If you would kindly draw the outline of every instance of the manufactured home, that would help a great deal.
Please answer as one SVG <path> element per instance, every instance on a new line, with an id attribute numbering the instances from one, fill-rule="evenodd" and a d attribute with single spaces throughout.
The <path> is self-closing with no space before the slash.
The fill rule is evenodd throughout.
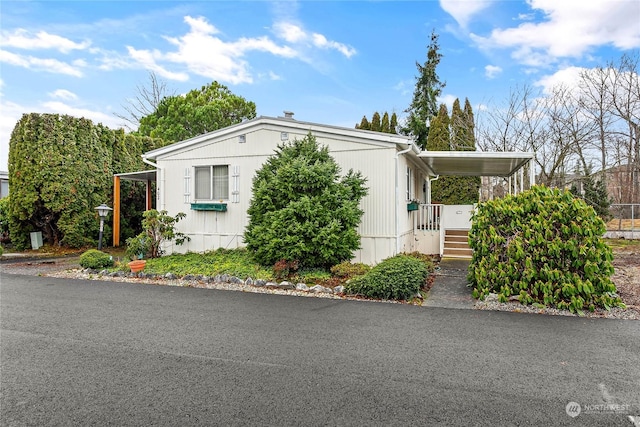
<path id="1" fill-rule="evenodd" d="M 183 211 L 187 216 L 177 224 L 177 229 L 192 239 L 181 246 L 170 245 L 164 249 L 168 252 L 200 252 L 221 248 L 244 247 L 243 235 L 249 220 L 247 213 L 252 195 L 252 180 L 256 172 L 281 144 L 312 134 L 320 145 L 327 146 L 330 153 L 345 173 L 350 169 L 361 172 L 367 179 L 368 195 L 360 202 L 364 213 L 358 230 L 361 237 L 361 247 L 354 255 L 353 261 L 374 264 L 401 252 L 419 251 L 430 254 L 469 256 L 465 237 L 461 238 L 470 227 L 470 216 L 474 206 L 446 206 L 430 203 L 430 185 L 439 175 L 488 176 L 513 177 L 515 191 L 524 184 L 523 166 L 532 160 L 532 153 L 431 152 L 418 149 L 411 137 L 293 120 L 291 112 L 282 117 L 260 117 L 144 153 L 143 160 L 154 167 L 155 171 L 118 175 L 115 182 L 117 188 L 120 179 L 156 180 L 156 209 L 168 211 L 171 216 Z M 119 201 L 116 196 L 114 221 L 119 221 Z M 119 244 L 118 228 L 114 222 L 114 246 Z"/>

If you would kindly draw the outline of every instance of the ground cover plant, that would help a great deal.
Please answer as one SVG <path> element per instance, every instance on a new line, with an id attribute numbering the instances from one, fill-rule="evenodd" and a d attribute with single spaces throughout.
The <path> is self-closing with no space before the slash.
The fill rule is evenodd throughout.
<path id="1" fill-rule="evenodd" d="M 380 299 L 407 300 L 416 296 L 424 285 L 430 272 L 427 263 L 417 257 L 405 254 L 401 254 L 386 259 L 374 267 L 363 276 L 356 277 L 345 284 L 345 293 Z"/>
<path id="2" fill-rule="evenodd" d="M 593 311 L 596 307 L 608 309 L 615 306 L 624 306 L 611 279 L 613 273 L 612 252 L 602 237 L 605 231 L 605 223 L 584 200 L 572 197 L 571 192 L 537 186 L 518 195 L 481 203 L 472 219 L 472 228 L 469 234 L 469 243 L 474 252 L 468 277 L 473 289 L 474 297 L 482 299 L 490 293 L 496 293 L 502 302 L 515 295 L 522 304 L 537 304 L 580 312 L 585 309 Z"/>

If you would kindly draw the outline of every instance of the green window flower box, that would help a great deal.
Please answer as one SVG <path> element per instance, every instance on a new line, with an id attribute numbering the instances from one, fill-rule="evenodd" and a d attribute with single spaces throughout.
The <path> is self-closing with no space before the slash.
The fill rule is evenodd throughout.
<path id="1" fill-rule="evenodd" d="M 407 211 L 414 211 L 418 210 L 419 206 L 419 203 L 415 202 L 411 202 L 407 204 Z"/>
<path id="2" fill-rule="evenodd" d="M 202 211 L 206 211 L 227 212 L 227 203 L 191 203 L 191 210 Z"/>

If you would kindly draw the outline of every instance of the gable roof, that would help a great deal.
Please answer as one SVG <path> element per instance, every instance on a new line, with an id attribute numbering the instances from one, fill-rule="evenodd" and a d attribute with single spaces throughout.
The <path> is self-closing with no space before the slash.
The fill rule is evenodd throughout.
<path id="1" fill-rule="evenodd" d="M 142 157 L 146 159 L 155 159 L 185 149 L 214 138 L 224 137 L 231 134 L 240 133 L 261 127 L 274 126 L 283 131 L 291 131 L 319 133 L 344 137 L 351 137 L 361 139 L 371 143 L 392 144 L 407 146 L 413 145 L 413 138 L 408 136 L 386 133 L 307 122 L 285 117 L 277 117 L 259 116 L 259 117 L 178 142 L 144 153 Z"/>

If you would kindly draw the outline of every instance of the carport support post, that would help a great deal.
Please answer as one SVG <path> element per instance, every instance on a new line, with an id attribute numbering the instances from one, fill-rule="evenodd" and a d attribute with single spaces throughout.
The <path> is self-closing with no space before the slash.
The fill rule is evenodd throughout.
<path id="1" fill-rule="evenodd" d="M 114 176 L 114 198 L 113 221 L 113 229 L 112 231 L 113 247 L 118 247 L 120 243 L 120 176 Z"/>

